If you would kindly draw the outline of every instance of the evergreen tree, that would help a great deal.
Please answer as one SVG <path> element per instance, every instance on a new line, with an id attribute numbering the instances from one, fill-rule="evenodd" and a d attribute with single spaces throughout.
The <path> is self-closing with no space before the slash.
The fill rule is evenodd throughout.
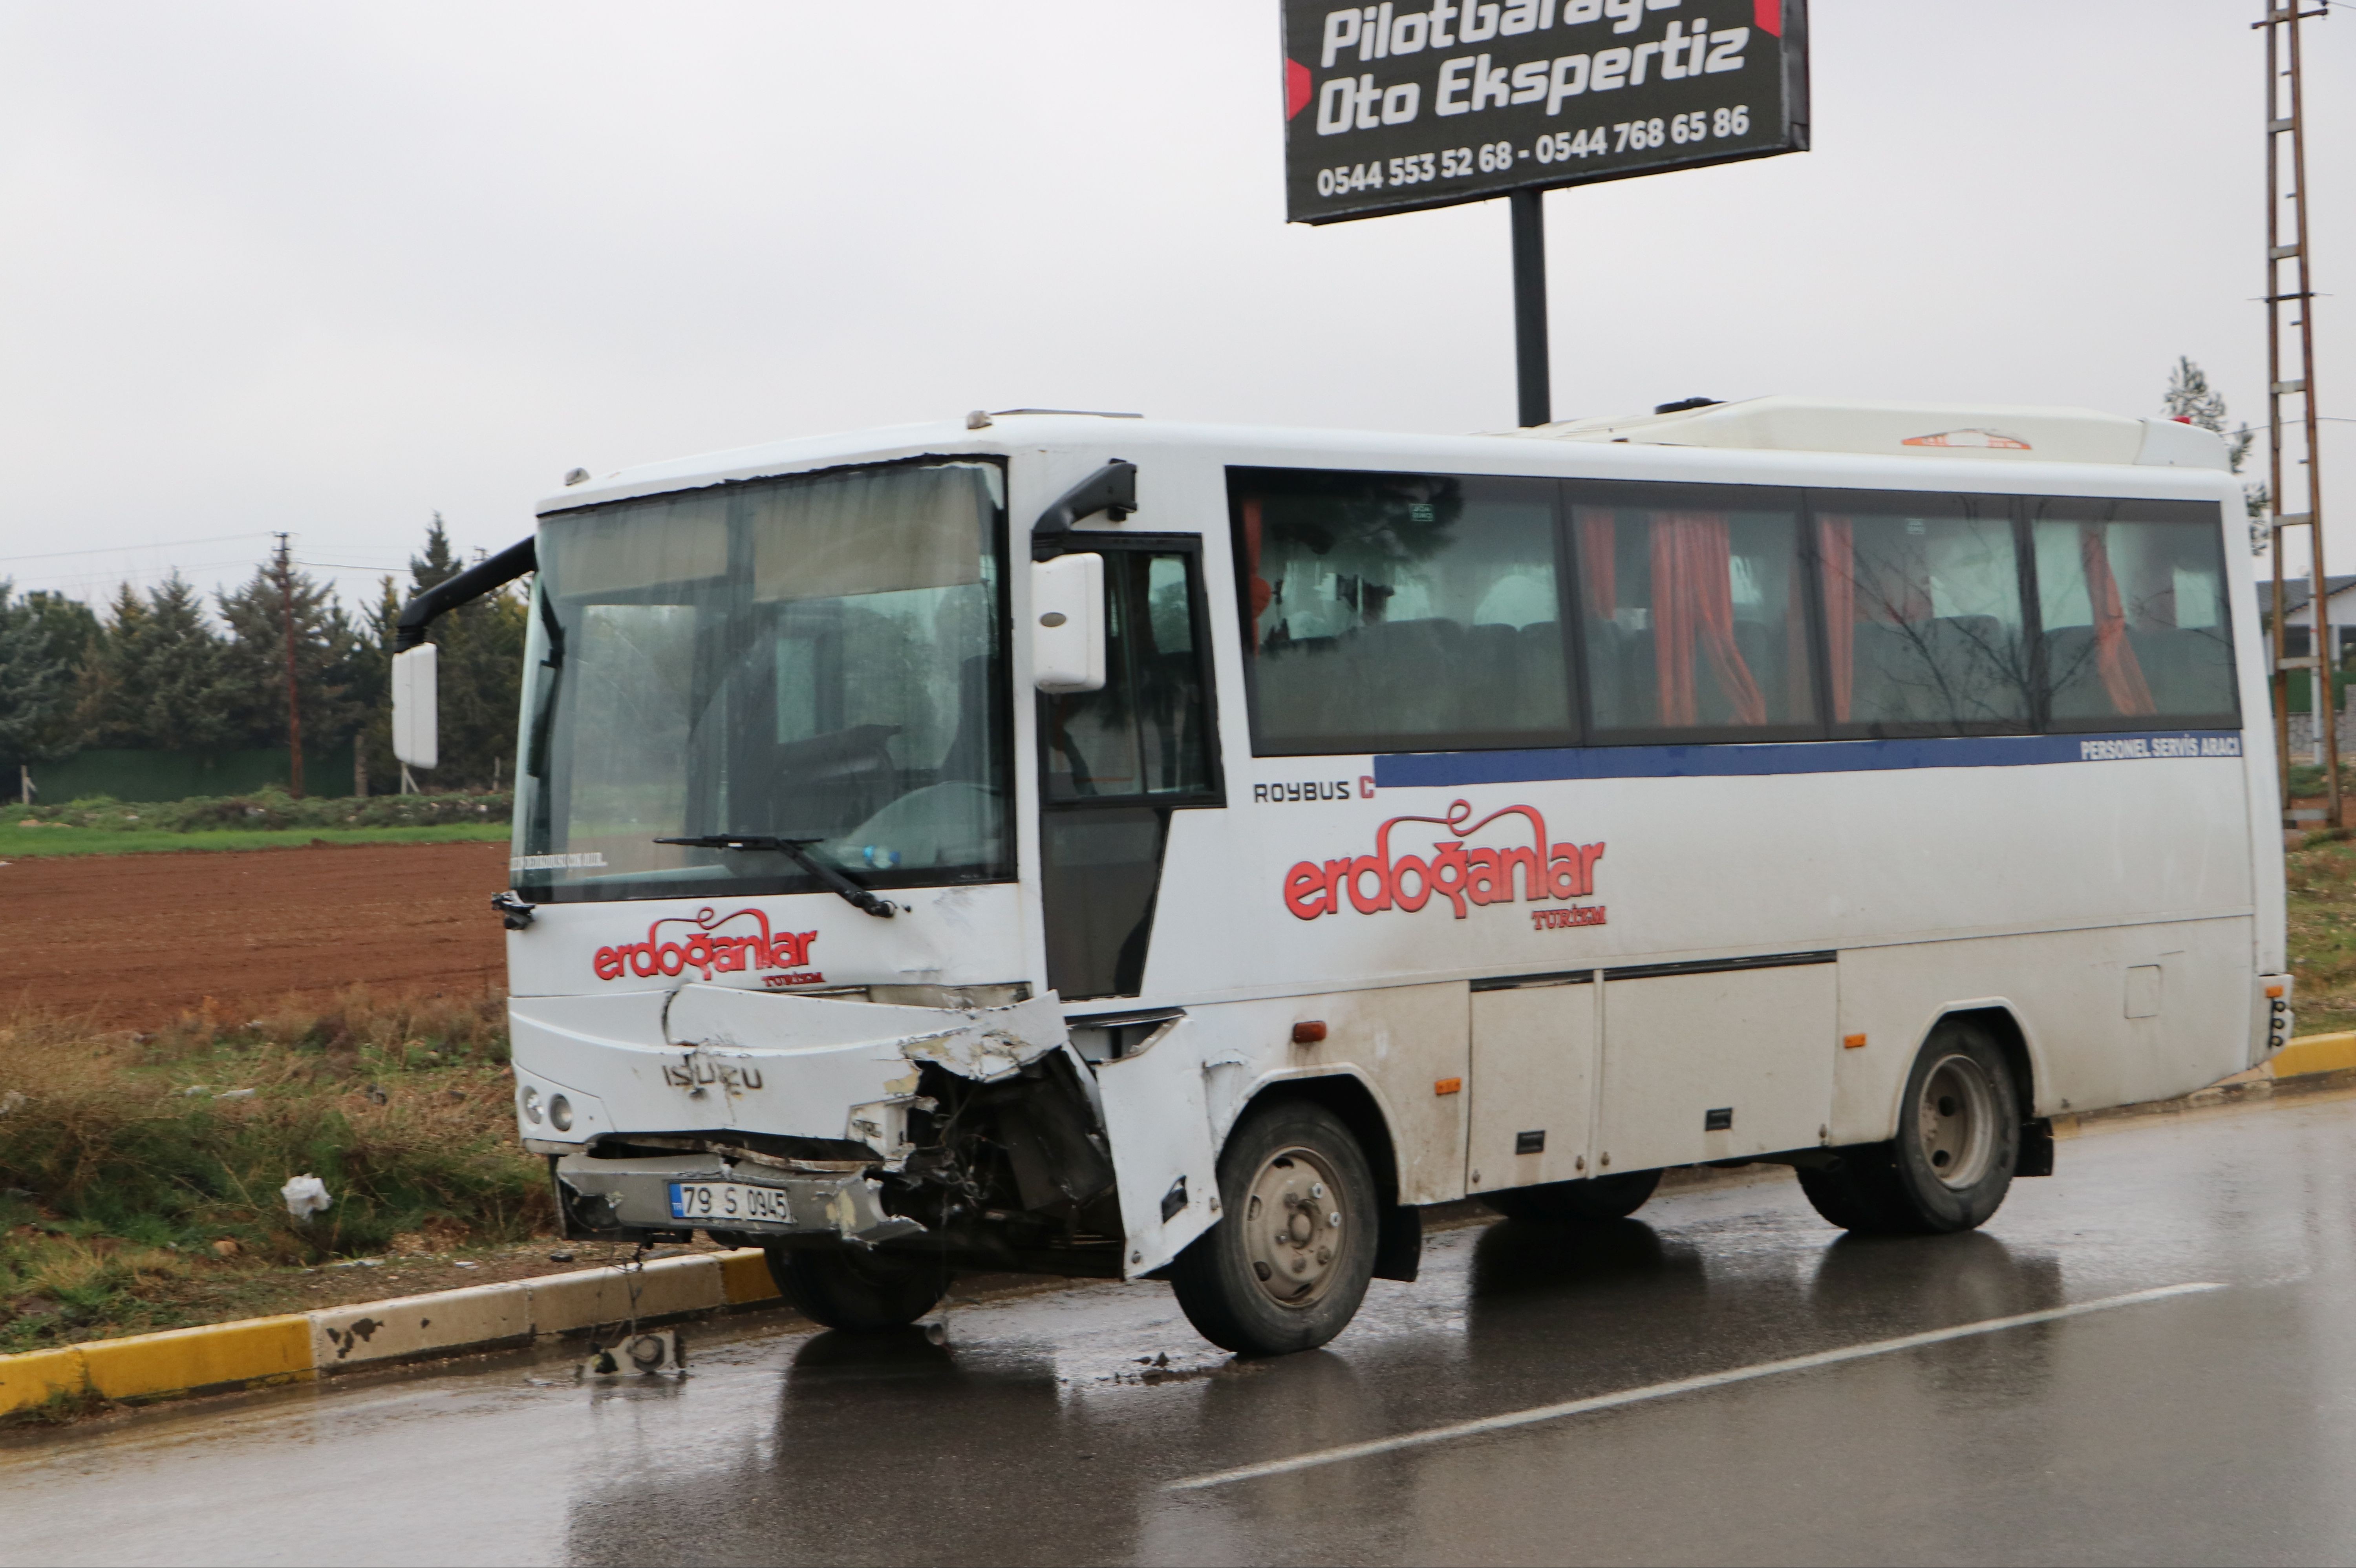
<path id="1" fill-rule="evenodd" d="M 236 743 L 225 710 L 223 649 L 197 591 L 176 572 L 143 597 L 127 583 L 120 587 L 103 623 L 87 643 L 80 679 L 78 725 L 85 746 L 143 750 L 202 751 Z"/>
<path id="2" fill-rule="evenodd" d="M 389 574 L 380 580 L 380 590 L 374 603 L 364 610 L 353 664 L 354 677 L 350 695 L 363 715 L 356 739 L 359 769 L 369 793 L 389 793 L 399 776 L 400 765 L 391 750 L 390 681 L 391 651 L 402 603 L 394 577 Z"/>
<path id="3" fill-rule="evenodd" d="M 70 709 L 73 667 L 62 649 L 53 645 L 52 630 L 41 605 L 33 602 L 49 597 L 37 594 L 16 600 L 11 581 L 0 579 L 0 758 L 16 764 L 48 759 L 60 746 L 59 723 Z"/>
<path id="4" fill-rule="evenodd" d="M 299 723 L 301 749 L 305 759 L 325 754 L 353 734 L 360 714 L 350 695 L 359 649 L 356 630 L 327 588 L 294 565 L 284 546 L 241 589 L 218 595 L 219 609 L 231 634 L 222 653 L 223 697 L 220 713 L 240 745 L 291 747 Z M 290 712 L 287 665 L 291 635 L 296 701 Z"/>

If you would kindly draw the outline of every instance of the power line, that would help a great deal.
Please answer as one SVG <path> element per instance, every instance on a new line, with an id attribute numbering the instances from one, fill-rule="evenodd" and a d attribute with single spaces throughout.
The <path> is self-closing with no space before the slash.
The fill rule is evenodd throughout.
<path id="1" fill-rule="evenodd" d="M 266 530 L 227 536 L 215 536 L 204 539 L 92 548 L 80 549 L 0 558 L 0 565 L 21 561 L 60 559 L 78 556 L 182 548 L 187 546 L 237 541 L 241 539 L 273 537 Z"/>

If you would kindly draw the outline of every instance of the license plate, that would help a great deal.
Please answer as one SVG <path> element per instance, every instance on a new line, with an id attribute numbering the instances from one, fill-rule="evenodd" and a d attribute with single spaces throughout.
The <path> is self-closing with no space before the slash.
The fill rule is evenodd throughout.
<path id="1" fill-rule="evenodd" d="M 674 1182 L 669 1184 L 669 1206 L 672 1219 L 703 1221 L 749 1221 L 779 1224 L 792 1223 L 787 1192 L 776 1189 L 732 1183 L 702 1182 Z"/>

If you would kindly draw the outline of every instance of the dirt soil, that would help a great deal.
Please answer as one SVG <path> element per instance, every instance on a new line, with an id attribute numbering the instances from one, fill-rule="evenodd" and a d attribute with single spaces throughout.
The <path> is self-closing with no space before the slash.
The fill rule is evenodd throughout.
<path id="1" fill-rule="evenodd" d="M 386 846 L 327 846 L 217 853 L 35 858 L 0 865 L 0 1006 L 83 1016 L 109 1028 L 151 1028 L 211 1003 L 221 1018 L 243 1018 L 292 997 L 320 1004 L 356 984 L 384 991 L 477 992 L 504 985 L 504 931 L 487 901 L 508 883 L 506 843 L 478 842 Z"/>

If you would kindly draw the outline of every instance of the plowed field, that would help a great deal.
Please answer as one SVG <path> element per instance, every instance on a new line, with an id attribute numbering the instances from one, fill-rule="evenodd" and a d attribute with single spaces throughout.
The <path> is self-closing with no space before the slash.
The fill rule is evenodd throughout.
<path id="1" fill-rule="evenodd" d="M 504 983 L 504 932 L 487 900 L 507 884 L 506 843 L 481 842 L 387 846 L 319 846 L 267 850 L 33 858 L 0 865 L 0 1013 L 24 1007 L 85 1015 L 104 1025 L 140 1029 L 166 1021 L 211 999 L 220 1018 L 238 1020 L 292 998 L 316 1004 L 358 983 L 380 991 L 475 992 Z"/>

